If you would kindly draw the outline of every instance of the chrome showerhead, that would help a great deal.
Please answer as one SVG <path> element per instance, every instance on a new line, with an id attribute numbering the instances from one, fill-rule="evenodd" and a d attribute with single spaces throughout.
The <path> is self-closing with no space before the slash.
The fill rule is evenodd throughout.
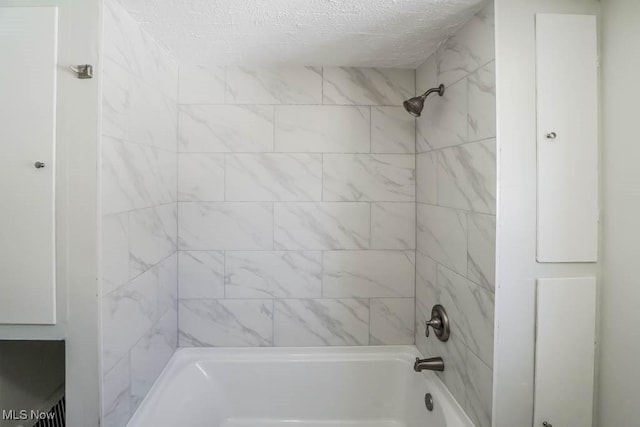
<path id="1" fill-rule="evenodd" d="M 445 90 L 445 86 L 441 83 L 437 88 L 433 88 L 428 90 L 423 94 L 409 99 L 403 102 L 404 109 L 415 117 L 420 117 L 422 111 L 424 107 L 424 102 L 427 97 L 432 93 L 438 93 L 439 96 L 443 96 Z"/>

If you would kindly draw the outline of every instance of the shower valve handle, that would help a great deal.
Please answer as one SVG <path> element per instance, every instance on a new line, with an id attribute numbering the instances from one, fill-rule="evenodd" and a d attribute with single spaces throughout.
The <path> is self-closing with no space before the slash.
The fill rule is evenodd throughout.
<path id="1" fill-rule="evenodd" d="M 445 309 L 442 305 L 438 304 L 432 308 L 431 319 L 425 322 L 426 331 L 425 332 L 426 337 L 429 337 L 429 327 L 433 328 L 433 331 L 435 335 L 440 341 L 445 342 L 449 339 L 450 334 L 450 330 L 449 319 Z"/>

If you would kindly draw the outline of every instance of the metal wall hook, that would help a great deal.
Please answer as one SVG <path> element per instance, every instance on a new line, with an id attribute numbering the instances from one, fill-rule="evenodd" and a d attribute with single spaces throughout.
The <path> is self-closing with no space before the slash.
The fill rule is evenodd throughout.
<path id="1" fill-rule="evenodd" d="M 69 67 L 71 71 L 73 71 L 76 75 L 78 79 L 91 79 L 93 76 L 93 69 L 92 65 L 88 64 L 84 64 L 80 65 L 72 66 Z"/>

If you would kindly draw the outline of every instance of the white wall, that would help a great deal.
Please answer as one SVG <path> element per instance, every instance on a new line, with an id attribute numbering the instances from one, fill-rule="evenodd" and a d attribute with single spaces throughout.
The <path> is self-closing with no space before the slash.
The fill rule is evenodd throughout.
<path id="1" fill-rule="evenodd" d="M 495 0 L 496 22 L 497 165 L 498 175 L 496 298 L 496 333 L 494 367 L 494 427 L 530 426 L 533 421 L 533 398 L 535 279 L 543 277 L 598 276 L 598 264 L 537 264 L 536 259 L 536 107 L 534 14 L 542 13 L 598 14 L 599 2 L 591 0 Z"/>
<path id="2" fill-rule="evenodd" d="M 98 326 L 97 245 L 97 178 L 100 75 L 90 80 L 79 80 L 67 67 L 80 63 L 91 63 L 96 71 L 100 69 L 99 47 L 100 41 L 99 0 L 76 2 L 69 0 L 0 0 L 0 7 L 17 6 L 59 6 L 59 53 L 56 166 L 56 248 L 57 292 L 56 298 L 57 324 L 52 326 L 20 325 L 0 325 L 0 339 L 66 340 L 66 376 L 67 422 L 71 425 L 97 426 L 99 410 Z"/>
<path id="3" fill-rule="evenodd" d="M 635 426 L 640 418 L 640 406 L 637 401 L 640 391 L 640 370 L 637 365 L 640 355 L 640 312 L 637 305 L 640 300 L 640 265 L 638 261 L 638 219 L 640 215 L 640 171 L 638 167 L 640 156 L 640 139 L 638 135 L 638 100 L 640 96 L 640 86 L 637 79 L 640 74 L 640 3 L 636 0 L 607 0 L 602 3 L 602 24 L 603 154 L 603 264 L 601 294 L 601 310 L 598 421 L 598 426 Z"/>

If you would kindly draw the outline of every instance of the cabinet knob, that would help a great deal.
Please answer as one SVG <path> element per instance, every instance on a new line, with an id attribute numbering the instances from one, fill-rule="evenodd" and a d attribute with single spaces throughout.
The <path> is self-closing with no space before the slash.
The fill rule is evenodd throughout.
<path id="1" fill-rule="evenodd" d="M 550 132 L 545 135 L 546 137 L 546 139 L 552 139 L 550 140 L 556 139 L 557 135 L 555 132 Z"/>
<path id="2" fill-rule="evenodd" d="M 34 167 L 37 169 L 43 168 L 45 167 L 45 163 L 40 161 L 36 161 L 34 164 Z"/>

